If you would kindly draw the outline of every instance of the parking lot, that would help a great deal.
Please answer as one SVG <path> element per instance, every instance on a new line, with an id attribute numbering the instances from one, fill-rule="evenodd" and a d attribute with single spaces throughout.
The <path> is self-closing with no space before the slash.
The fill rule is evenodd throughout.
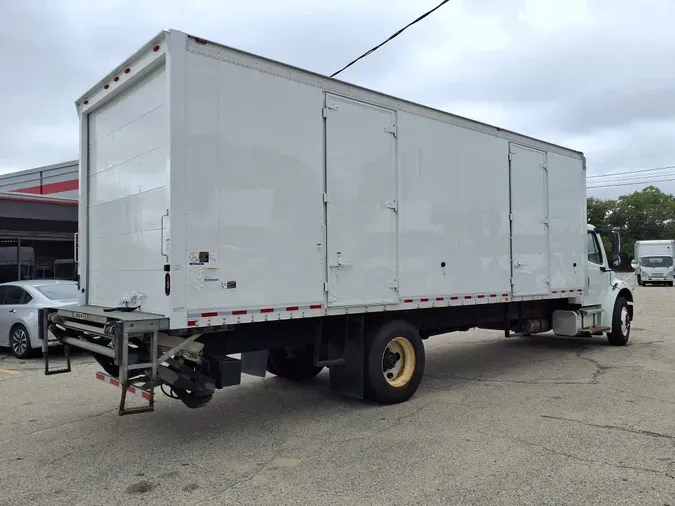
<path id="1" fill-rule="evenodd" d="M 675 289 L 649 287 L 636 289 L 636 315 L 628 348 L 609 347 L 605 338 L 572 339 L 549 336 L 505 339 L 500 333 L 475 331 L 428 339 L 426 376 L 419 391 L 407 404 L 381 407 L 329 393 L 327 372 L 308 384 L 293 384 L 274 378 L 246 378 L 241 386 L 223 390 L 205 407 L 195 411 L 159 394 L 154 413 L 118 418 L 119 390 L 93 378 L 98 366 L 86 355 L 77 355 L 72 374 L 44 377 L 42 359 L 18 361 L 3 351 L 0 355 L 0 504 L 234 504 L 550 504 L 675 505 Z"/>

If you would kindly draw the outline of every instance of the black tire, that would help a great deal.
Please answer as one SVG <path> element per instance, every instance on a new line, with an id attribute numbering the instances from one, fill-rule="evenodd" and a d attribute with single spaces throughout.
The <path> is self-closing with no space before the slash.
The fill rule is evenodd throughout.
<path id="1" fill-rule="evenodd" d="M 34 355 L 34 351 L 31 345 L 30 336 L 26 327 L 20 324 L 16 324 L 10 329 L 9 343 L 15 357 L 19 359 L 24 359 L 32 357 Z"/>
<path id="2" fill-rule="evenodd" d="M 671 281 L 666 284 L 670 287 L 673 287 L 674 285 L 673 281 Z"/>
<path id="3" fill-rule="evenodd" d="M 622 297 L 617 297 L 613 311 L 612 324 L 612 329 L 607 335 L 609 343 L 614 346 L 623 346 L 627 344 L 630 336 L 631 320 L 632 318 L 630 308 L 626 299 Z M 627 318 L 624 323 L 623 318 Z"/>
<path id="4" fill-rule="evenodd" d="M 292 349 L 286 348 L 269 350 L 267 367 L 267 371 L 279 377 L 295 381 L 305 381 L 315 377 L 324 369 L 313 364 L 313 348 L 308 346 L 297 349 Z"/>
<path id="5" fill-rule="evenodd" d="M 366 397 L 382 404 L 394 404 L 406 401 L 416 392 L 422 380 L 425 366 L 425 351 L 423 342 L 416 328 L 407 322 L 403 321 L 391 321 L 373 331 L 367 338 L 365 347 L 364 366 L 364 389 Z M 406 355 L 409 360 L 406 364 Z"/>

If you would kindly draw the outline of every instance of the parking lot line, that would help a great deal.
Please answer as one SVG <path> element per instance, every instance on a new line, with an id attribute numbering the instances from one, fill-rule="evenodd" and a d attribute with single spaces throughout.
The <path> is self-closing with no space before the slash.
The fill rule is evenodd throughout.
<path id="1" fill-rule="evenodd" d="M 21 372 L 16 370 L 6 369 L 4 369 L 0 368 L 0 373 L 4 373 L 13 375 L 17 375 L 21 374 Z"/>

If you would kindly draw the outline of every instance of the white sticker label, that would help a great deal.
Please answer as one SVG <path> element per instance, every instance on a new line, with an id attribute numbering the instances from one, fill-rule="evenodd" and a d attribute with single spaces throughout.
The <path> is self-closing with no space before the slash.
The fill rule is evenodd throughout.
<path id="1" fill-rule="evenodd" d="M 211 267 L 203 267 L 204 283 L 204 288 L 209 289 L 220 289 L 220 275 L 219 268 Z"/>

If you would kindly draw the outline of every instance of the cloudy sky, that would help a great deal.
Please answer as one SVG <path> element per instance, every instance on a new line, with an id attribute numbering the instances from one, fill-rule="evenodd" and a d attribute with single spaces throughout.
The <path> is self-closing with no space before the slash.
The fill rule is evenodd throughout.
<path id="1" fill-rule="evenodd" d="M 670 57 L 675 53 L 675 0 L 452 0 L 441 9 L 341 75 L 343 79 L 381 91 L 584 151 L 588 157 L 589 187 L 675 178 L 675 169 L 637 173 L 630 176 L 595 178 L 591 176 L 675 165 L 675 68 Z M 0 174 L 77 158 L 78 129 L 74 100 L 161 30 L 174 28 L 328 75 L 436 4 L 441 0 L 283 0 L 252 0 L 6 0 L 0 3 Z M 640 189 L 645 184 L 588 190 L 601 198 Z M 666 191 L 675 192 L 675 181 L 657 184 Z"/>

